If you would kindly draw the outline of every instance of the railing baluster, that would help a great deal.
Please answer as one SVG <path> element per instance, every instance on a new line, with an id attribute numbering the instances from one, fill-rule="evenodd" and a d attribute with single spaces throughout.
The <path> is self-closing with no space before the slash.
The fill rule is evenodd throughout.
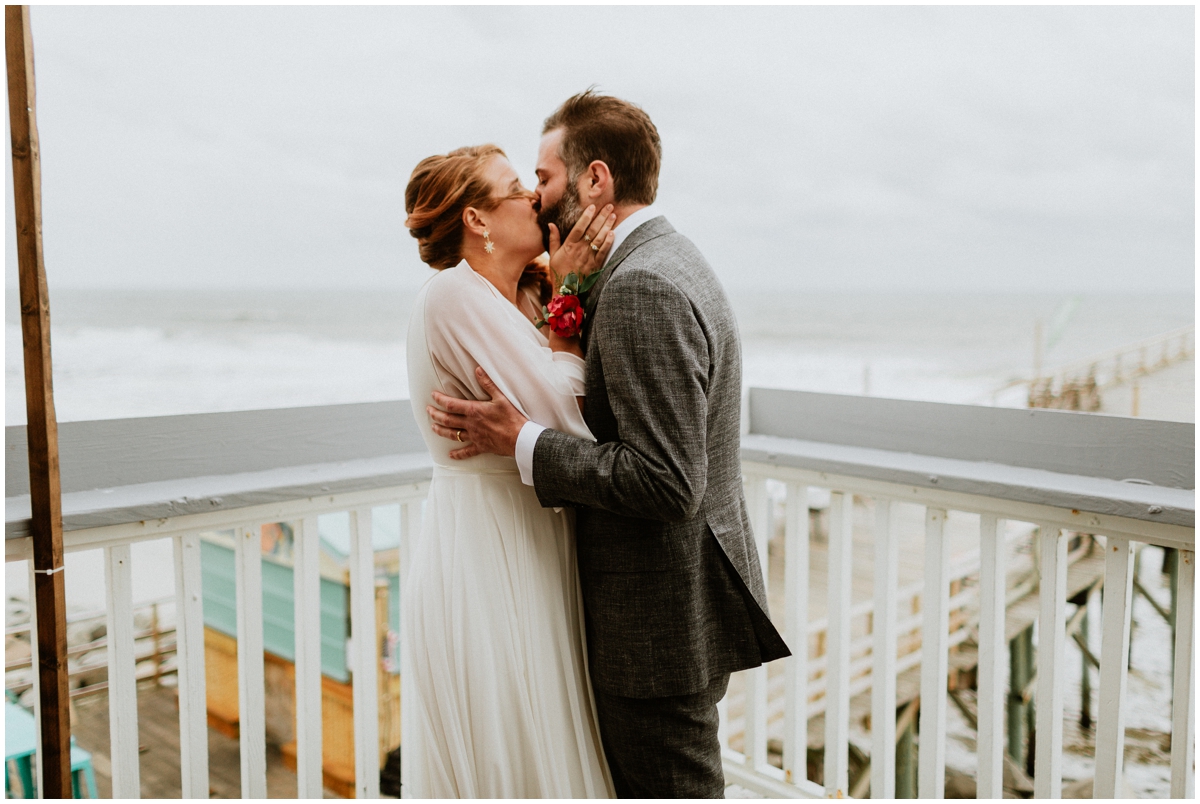
<path id="1" fill-rule="evenodd" d="M 239 732 L 242 798 L 266 798 L 265 713 L 262 573 L 261 560 L 261 529 L 256 525 L 238 527 L 235 534 L 237 645 L 239 702 Z"/>
<path id="2" fill-rule="evenodd" d="M 849 758 L 848 754 L 850 685 L 850 618 L 852 583 L 852 553 L 853 495 L 834 491 L 831 495 L 828 561 L 828 648 L 826 668 L 825 749 L 824 769 L 826 795 L 840 799 L 848 796 Z"/>
<path id="3" fill-rule="evenodd" d="M 1195 798 L 1195 776 L 1194 771 L 1195 749 L 1194 672 L 1193 649 L 1194 645 L 1195 555 L 1193 551 L 1180 550 L 1177 555 L 1177 592 L 1174 681 L 1171 761 L 1172 772 L 1171 798 Z"/>
<path id="4" fill-rule="evenodd" d="M 753 769 L 757 769 L 767 764 L 767 667 L 763 665 L 746 671 L 744 719 L 745 727 L 745 764 Z M 764 576 L 768 577 L 768 548 L 770 521 L 770 501 L 767 491 L 765 478 L 761 477 L 746 478 L 750 491 L 748 504 L 754 538 Z"/>
<path id="5" fill-rule="evenodd" d="M 30 623 L 29 639 L 30 645 L 31 674 L 34 720 L 37 725 L 35 735 L 36 755 L 42 756 L 41 700 L 40 691 L 40 668 L 37 633 L 37 598 L 33 592 L 36 588 L 36 577 L 34 564 L 31 553 L 26 560 L 28 580 Z M 44 788 L 44 763 L 34 763 L 33 780 L 36 787 L 36 796 L 41 799 Z M 25 796 L 31 796 L 30 791 L 22 791 Z"/>
<path id="6" fill-rule="evenodd" d="M 304 799 L 323 798 L 321 658 L 321 629 L 320 552 L 317 516 L 309 516 L 299 521 L 294 541 L 294 577 L 296 738 L 297 796 Z"/>
<path id="7" fill-rule="evenodd" d="M 1043 524 L 1039 528 L 1040 570 L 1041 574 L 1039 594 L 1040 609 L 1038 628 L 1036 711 L 1035 798 L 1062 798 L 1062 760 L 1063 709 L 1065 696 L 1067 537 L 1059 527 Z"/>
<path id="8" fill-rule="evenodd" d="M 1123 766 L 1125 715 L 1124 711 L 1132 603 L 1133 557 L 1132 544 L 1127 540 L 1108 536 L 1105 551 L 1105 581 L 1103 603 L 1103 631 L 1100 669 L 1094 791 L 1094 798 L 1113 798 L 1123 795 Z"/>
<path id="9" fill-rule="evenodd" d="M 113 798 L 140 798 L 139 745 L 136 676 L 133 628 L 131 550 L 128 543 L 104 548 L 106 583 L 108 690 L 111 752 L 112 788 Z"/>
<path id="10" fill-rule="evenodd" d="M 767 491 L 767 478 L 758 476 L 746 478 L 746 483 L 748 494 L 747 502 L 759 560 L 765 576 L 767 569 L 771 519 L 771 501 Z"/>
<path id="11" fill-rule="evenodd" d="M 415 740 L 415 693 L 412 676 L 409 670 L 410 652 L 407 648 L 403 611 L 401 607 L 399 643 L 401 674 L 401 746 L 413 746 L 409 739 Z M 406 579 L 410 564 L 411 551 L 422 528 L 420 501 L 401 503 L 401 539 L 399 549 L 399 566 L 398 570 L 401 600 L 395 605 L 400 605 L 406 588 Z M 407 797 L 407 790 L 411 782 L 412 767 L 404 757 L 406 752 L 401 750 L 401 781 L 402 797 Z"/>
<path id="12" fill-rule="evenodd" d="M 374 585 L 374 554 L 372 546 L 372 512 L 369 506 L 350 511 L 350 571 L 351 627 L 353 658 L 352 692 L 354 716 L 353 722 L 355 745 L 355 789 L 357 798 L 379 798 L 379 753 L 377 695 L 378 642 L 376 636 Z"/>
<path id="13" fill-rule="evenodd" d="M 745 690 L 744 713 L 745 735 L 745 764 L 751 769 L 759 769 L 767 764 L 767 737 L 766 732 L 767 710 L 767 684 L 766 665 L 745 670 Z"/>
<path id="14" fill-rule="evenodd" d="M 785 660 L 785 731 L 783 741 L 783 767 L 788 781 L 793 783 L 807 779 L 808 600 L 810 563 L 809 558 L 809 519 L 807 486 L 789 481 L 787 488 L 785 530 L 785 625 L 792 656 Z"/>
<path id="15" fill-rule="evenodd" d="M 875 498 L 876 520 L 874 538 L 874 608 L 872 616 L 873 641 L 871 730 L 872 734 L 871 769 L 871 798 L 895 798 L 896 669 L 897 657 L 897 568 L 899 561 L 899 542 L 896 532 L 893 502 L 882 498 Z"/>
<path id="16" fill-rule="evenodd" d="M 183 798 L 209 798 L 207 714 L 201 552 L 199 535 L 194 533 L 173 537 L 176 585 L 176 662 L 178 674 L 181 778 Z"/>
<path id="17" fill-rule="evenodd" d="M 931 508 L 926 510 L 925 573 L 921 602 L 923 618 L 921 650 L 921 701 L 919 728 L 922 738 L 918 772 L 918 797 L 923 798 L 943 798 L 947 704 L 949 601 L 949 546 L 943 537 L 947 511 Z"/>
<path id="18" fill-rule="evenodd" d="M 980 606 L 978 696 L 978 747 L 977 798 L 1001 799 L 1003 792 L 1004 712 L 1007 653 L 1005 637 L 1007 556 L 1004 522 L 993 515 L 983 514 L 980 523 Z"/>

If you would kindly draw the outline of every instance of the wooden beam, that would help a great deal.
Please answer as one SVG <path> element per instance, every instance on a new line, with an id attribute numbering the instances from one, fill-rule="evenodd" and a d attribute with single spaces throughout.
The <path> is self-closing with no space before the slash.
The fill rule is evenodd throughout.
<path id="1" fill-rule="evenodd" d="M 5 6 L 5 31 L 20 298 L 23 343 L 36 609 L 40 736 L 39 772 L 42 777 L 40 793 L 44 798 L 66 798 L 72 795 L 70 776 L 70 733 L 61 516 L 57 432 L 52 385 L 49 306 L 42 241 L 40 157 L 36 118 L 35 78 L 28 6 Z"/>

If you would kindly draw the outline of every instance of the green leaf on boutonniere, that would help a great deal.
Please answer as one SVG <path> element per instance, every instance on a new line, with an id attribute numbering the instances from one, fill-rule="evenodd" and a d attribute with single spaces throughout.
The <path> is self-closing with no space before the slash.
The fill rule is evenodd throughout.
<path id="1" fill-rule="evenodd" d="M 597 281 L 604 271 L 604 267 L 586 276 L 580 286 L 580 293 L 587 293 Z"/>

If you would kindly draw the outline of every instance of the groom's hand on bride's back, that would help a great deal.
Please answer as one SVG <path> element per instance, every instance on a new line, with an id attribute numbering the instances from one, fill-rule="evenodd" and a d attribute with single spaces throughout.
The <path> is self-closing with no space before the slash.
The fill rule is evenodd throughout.
<path id="1" fill-rule="evenodd" d="M 436 406 L 427 406 L 427 412 L 432 422 L 431 426 L 435 434 L 464 445 L 449 453 L 452 459 L 460 460 L 487 453 L 510 457 L 514 456 L 517 439 L 527 419 L 511 403 L 495 385 L 482 368 L 476 367 L 476 375 L 482 388 L 490 396 L 490 401 L 471 401 L 459 399 L 434 391 L 432 396 Z"/>

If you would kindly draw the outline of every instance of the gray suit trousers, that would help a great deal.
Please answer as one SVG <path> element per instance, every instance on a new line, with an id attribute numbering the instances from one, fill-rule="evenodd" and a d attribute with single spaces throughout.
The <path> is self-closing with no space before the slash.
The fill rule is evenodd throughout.
<path id="1" fill-rule="evenodd" d="M 602 741 L 617 795 L 621 798 L 723 798 L 725 785 L 718 734 L 719 721 L 717 704 L 725 695 L 730 675 L 720 675 L 709 687 L 693 694 L 646 699 L 624 697 L 596 691 L 595 696 Z"/>

